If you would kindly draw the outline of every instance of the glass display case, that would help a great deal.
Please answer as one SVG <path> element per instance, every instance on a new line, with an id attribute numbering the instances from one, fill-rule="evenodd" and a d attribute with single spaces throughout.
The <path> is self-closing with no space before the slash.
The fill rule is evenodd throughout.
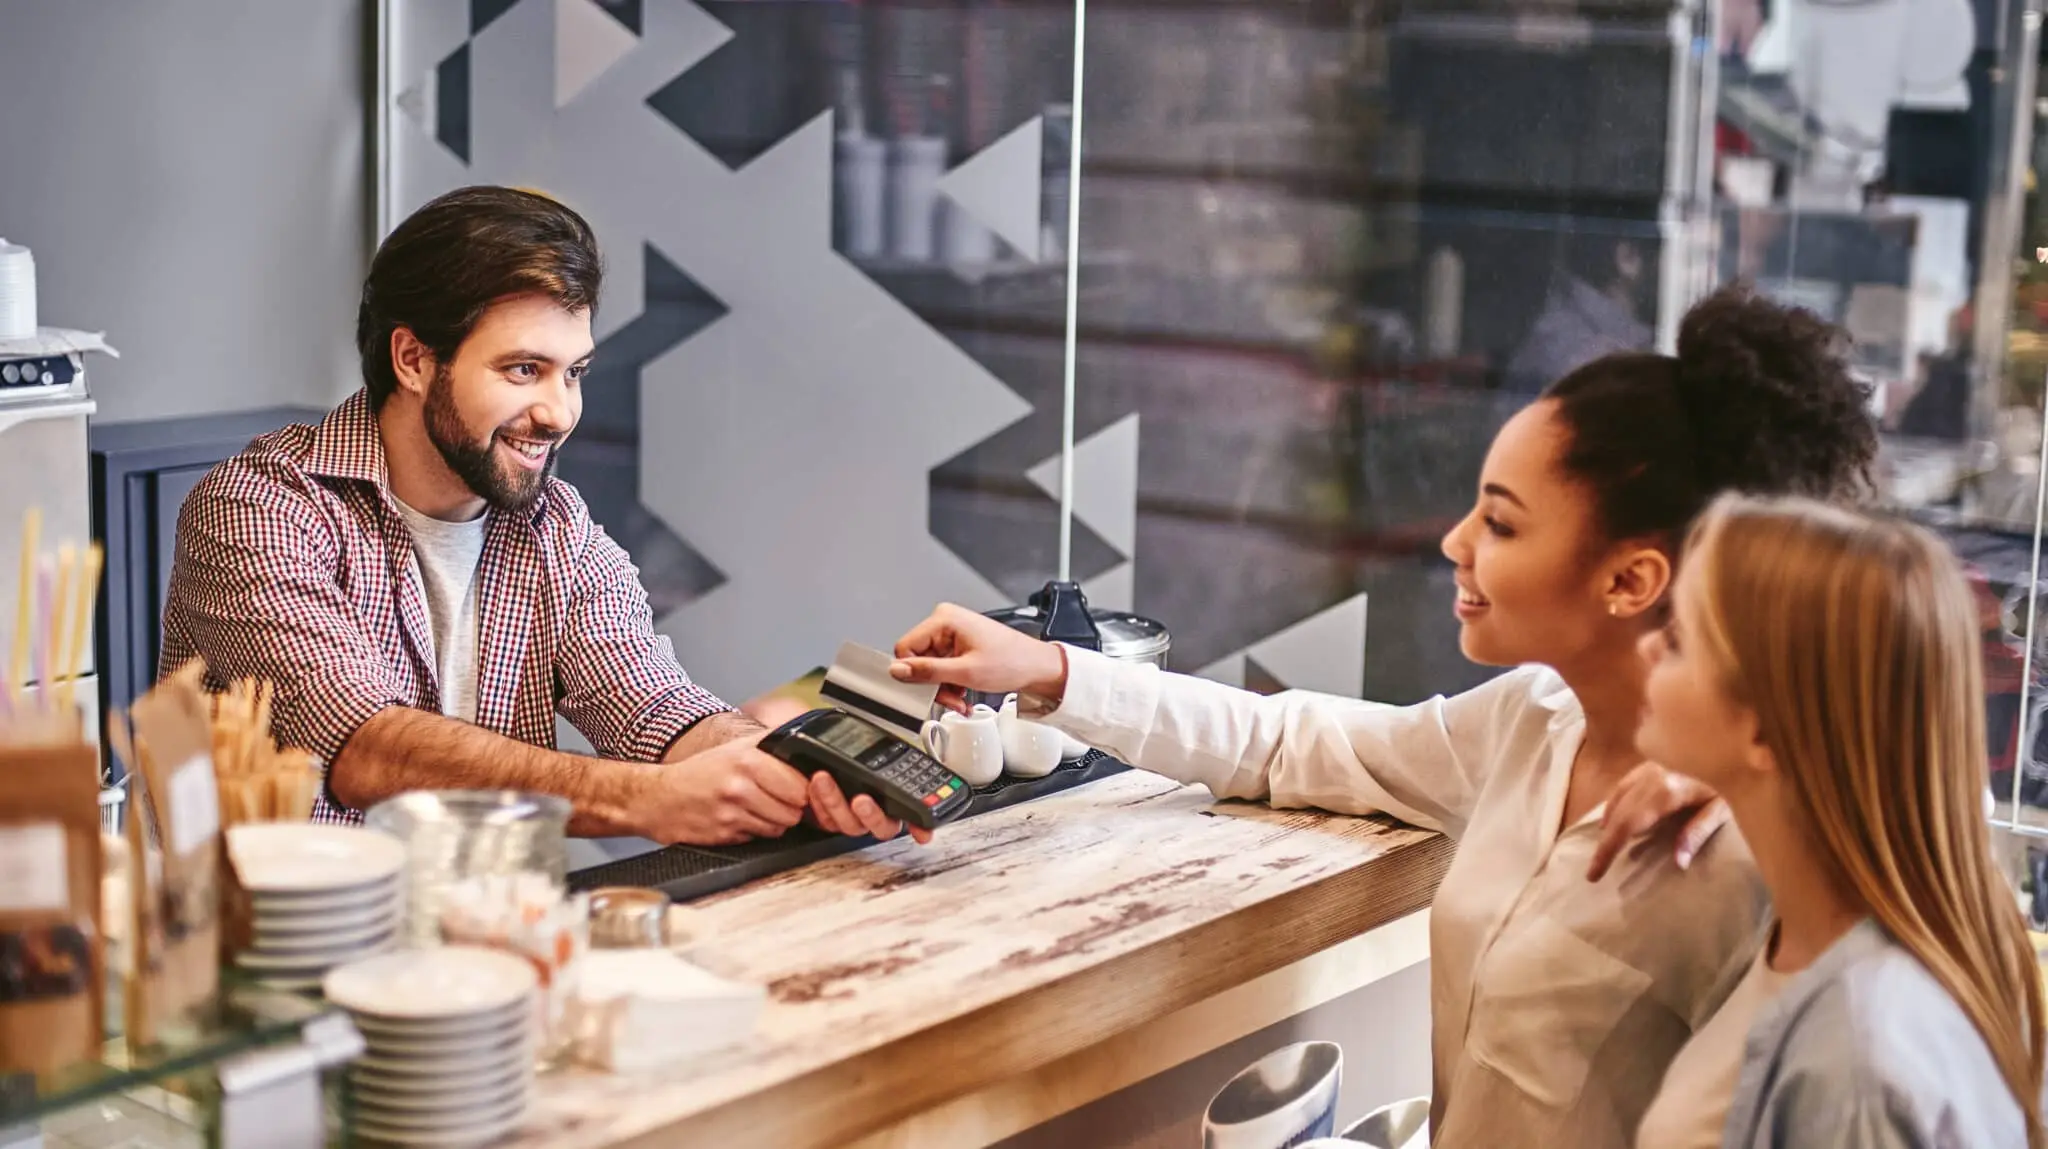
<path id="1" fill-rule="evenodd" d="M 176 1149 L 221 1144 L 222 1066 L 261 1050 L 299 1045 L 315 1027 L 341 1017 L 338 1012 L 315 998 L 239 983 L 226 986 L 216 1007 L 168 1029 L 160 1040 L 137 1051 L 115 1032 L 99 1057 L 44 1075 L 0 1075 L 0 1146 L 34 1149 L 89 1149 L 116 1144 L 133 1149 Z M 321 1081 L 322 1114 L 331 1138 L 346 1136 L 347 1109 L 336 1077 Z M 119 986 L 112 987 L 110 1017 L 119 1017 Z"/>

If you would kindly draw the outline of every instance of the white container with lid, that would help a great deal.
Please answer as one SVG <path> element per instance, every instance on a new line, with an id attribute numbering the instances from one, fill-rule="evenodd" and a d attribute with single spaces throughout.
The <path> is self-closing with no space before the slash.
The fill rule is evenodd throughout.
<path id="1" fill-rule="evenodd" d="M 29 248 L 0 239 L 0 342 L 32 338 L 38 330 L 37 297 L 34 258 Z"/>

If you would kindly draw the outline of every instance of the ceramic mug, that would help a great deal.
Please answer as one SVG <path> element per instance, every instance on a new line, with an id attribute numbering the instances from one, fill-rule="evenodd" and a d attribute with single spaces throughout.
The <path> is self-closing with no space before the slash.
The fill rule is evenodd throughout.
<path id="1" fill-rule="evenodd" d="M 1211 1100 L 1202 1120 L 1204 1149 L 1284 1149 L 1333 1135 L 1342 1074 L 1342 1049 L 1332 1042 L 1304 1042 L 1286 1046 L 1260 1059 L 1230 1080 Z"/>
<path id="2" fill-rule="evenodd" d="M 1377 1149 L 1428 1149 L 1431 1098 L 1426 1096 L 1389 1103 L 1368 1114 L 1343 1131 L 1337 1138 L 1331 1140 L 1332 1149 L 1338 1146 L 1354 1149 L 1362 1145 Z"/>
<path id="3" fill-rule="evenodd" d="M 1062 761 L 1075 761 L 1081 759 L 1089 753 L 1090 747 L 1078 739 L 1061 732 L 1062 748 L 1061 755 Z"/>
<path id="4" fill-rule="evenodd" d="M 995 781 L 1001 774 L 1004 763 L 1003 742 L 997 712 L 984 705 L 978 705 L 967 715 L 950 712 L 924 723 L 922 734 L 927 749 L 941 764 L 973 786 L 985 786 Z"/>
<path id="5" fill-rule="evenodd" d="M 1052 772 L 1063 758 L 1063 735 L 1052 727 L 1020 717 L 1016 698 L 1013 694 L 1004 703 L 998 717 L 1005 768 L 1011 775 L 1027 778 L 1042 777 Z"/>

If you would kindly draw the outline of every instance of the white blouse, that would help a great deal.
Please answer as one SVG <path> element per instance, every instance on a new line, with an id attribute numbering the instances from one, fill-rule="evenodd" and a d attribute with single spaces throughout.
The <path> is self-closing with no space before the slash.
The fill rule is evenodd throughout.
<path id="1" fill-rule="evenodd" d="M 1669 840 L 1625 852 L 1599 884 L 1584 876 L 1599 835 L 1599 809 L 1560 831 L 1563 807 L 1585 720 L 1575 697 L 1547 668 L 1521 667 L 1457 696 L 1402 707 L 1303 692 L 1265 696 L 1071 648 L 1066 692 L 1046 721 L 1136 766 L 1237 798 L 1356 814 L 1383 812 L 1452 837 L 1460 844 L 1432 910 L 1433 1143 L 1444 1146 L 1627 1149 L 1669 1063 L 1741 978 L 1762 936 L 1767 901 L 1745 846 L 1731 828 L 1720 831 L 1685 872 L 1675 867 Z"/>

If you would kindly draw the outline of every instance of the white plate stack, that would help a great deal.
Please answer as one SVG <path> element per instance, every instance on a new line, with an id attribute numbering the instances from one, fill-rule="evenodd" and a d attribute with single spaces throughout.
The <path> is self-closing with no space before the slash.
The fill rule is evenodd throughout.
<path id="1" fill-rule="evenodd" d="M 277 988 L 302 991 L 317 989 L 330 968 L 395 948 L 402 917 L 405 847 L 393 837 L 365 828 L 296 823 L 241 824 L 227 829 L 228 847 L 243 885 L 250 893 L 254 918 L 252 946 L 236 958 L 237 968 L 255 980 Z"/>
<path id="2" fill-rule="evenodd" d="M 323 982 L 328 1001 L 350 1012 L 367 1048 L 348 1068 L 353 1133 L 362 1140 L 417 1149 L 453 1149 L 497 1143 L 521 1125 L 531 1105 L 538 1038 L 538 974 L 529 962 L 499 950 L 453 944 L 433 949 L 398 951 L 333 969 Z"/>
<path id="3" fill-rule="evenodd" d="M 38 325 L 35 268 L 30 248 L 0 239 L 0 341 L 30 339 L 36 335 Z"/>

